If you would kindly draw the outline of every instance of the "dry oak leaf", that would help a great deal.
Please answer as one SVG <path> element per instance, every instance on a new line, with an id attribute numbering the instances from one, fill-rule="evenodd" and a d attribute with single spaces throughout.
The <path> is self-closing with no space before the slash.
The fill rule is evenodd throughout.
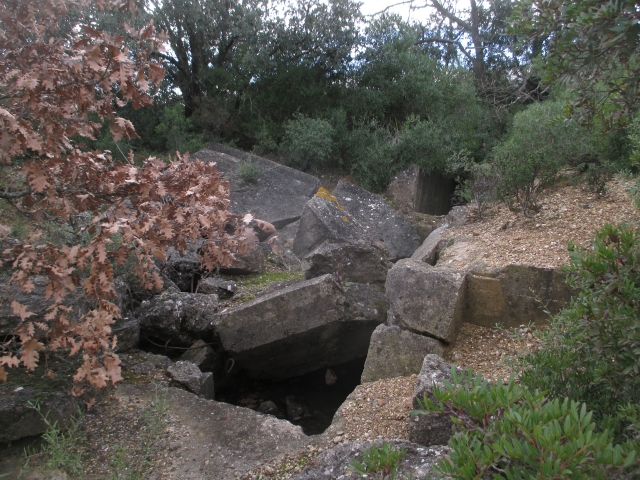
<path id="1" fill-rule="evenodd" d="M 22 321 L 23 321 L 27 318 L 34 315 L 34 313 L 30 312 L 27 310 L 27 306 L 23 305 L 18 302 L 14 300 L 11 304 L 12 309 L 13 313 L 20 316 L 21 320 Z"/>

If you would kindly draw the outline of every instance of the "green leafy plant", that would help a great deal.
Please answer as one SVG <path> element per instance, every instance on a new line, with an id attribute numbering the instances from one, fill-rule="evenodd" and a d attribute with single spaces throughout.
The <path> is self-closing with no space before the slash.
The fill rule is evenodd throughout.
<path id="1" fill-rule="evenodd" d="M 586 405 L 569 399 L 550 399 L 544 393 L 516 384 L 512 378 L 506 385 L 500 379 L 495 386 L 469 371 L 459 374 L 452 368 L 452 382 L 444 381 L 444 389 L 434 384 L 433 399 L 425 397 L 420 404 L 423 409 L 412 413 L 417 414 L 432 413 L 450 416 L 458 429 L 448 444 L 453 448 L 448 458 L 439 462 L 438 467 L 441 473 L 455 479 L 484 478 L 484 474 L 493 474 L 494 478 L 521 479 L 583 479 L 610 478 L 611 474 L 632 467 L 637 453 L 628 445 L 613 445 L 611 432 L 598 431 L 592 413 L 588 411 Z"/>
<path id="2" fill-rule="evenodd" d="M 362 451 L 363 460 L 353 460 L 350 466 L 355 471 L 361 474 L 374 474 L 373 478 L 386 479 L 393 479 L 400 463 L 406 454 L 406 449 L 397 450 L 390 444 L 386 442 L 382 442 L 381 446 L 374 444 L 368 449 Z"/>
<path id="3" fill-rule="evenodd" d="M 302 114 L 298 113 L 285 126 L 285 133 L 280 147 L 283 152 L 288 158 L 288 162 L 295 167 L 304 170 L 312 166 L 318 167 L 327 161 L 332 151 L 334 130 L 329 122 L 321 119 L 310 118 Z"/>
<path id="4" fill-rule="evenodd" d="M 449 166 L 450 171 L 457 174 L 456 179 L 457 184 L 456 193 L 461 200 L 471 205 L 474 215 L 478 218 L 483 218 L 486 214 L 488 207 L 497 197 L 497 190 L 500 180 L 500 176 L 494 164 L 488 162 L 476 163 L 470 155 L 469 151 L 463 150 L 453 155 L 450 161 Z"/>
<path id="5" fill-rule="evenodd" d="M 501 176 L 501 182 L 498 189 L 499 196 L 508 202 L 515 202 L 515 206 L 527 216 L 538 210 L 537 201 L 538 195 L 542 190 L 556 179 L 561 169 L 569 165 L 578 165 L 586 156 L 597 156 L 597 149 L 592 136 L 589 131 L 573 120 L 564 120 L 564 103 L 559 100 L 533 104 L 515 116 L 512 128 L 506 140 L 493 150 L 493 159 Z"/>
<path id="6" fill-rule="evenodd" d="M 40 403 L 29 401 L 27 407 L 35 410 L 47 426 L 46 430 L 42 436 L 44 443 L 39 452 L 25 450 L 24 459 L 23 470 L 27 469 L 32 459 L 37 458 L 42 458 L 46 459 L 46 464 L 49 469 L 63 469 L 69 473 L 82 474 L 82 457 L 80 452 L 81 447 L 85 440 L 80 430 L 79 426 L 83 413 L 79 408 L 76 416 L 70 418 L 71 426 L 66 429 L 61 428 L 57 421 L 51 422 L 49 418 L 49 412 L 42 414 Z"/>
<path id="7" fill-rule="evenodd" d="M 243 181 L 248 184 L 252 184 L 257 182 L 260 176 L 262 170 L 259 164 L 251 159 L 249 159 L 242 162 L 239 166 L 237 171 L 238 175 Z"/>
<path id="8" fill-rule="evenodd" d="M 618 414 L 618 409 L 629 403 L 637 403 L 640 383 L 640 231 L 637 226 L 616 226 L 607 225 L 598 231 L 590 249 L 571 246 L 571 262 L 567 269 L 571 274 L 570 282 L 578 291 L 569 306 L 552 319 L 549 326 L 538 334 L 542 348 L 520 359 L 518 367 L 522 370 L 521 382 L 531 388 L 546 388 L 553 397 L 567 396 L 587 403 L 600 421 L 606 422 L 618 438 L 622 438 L 626 423 Z"/>

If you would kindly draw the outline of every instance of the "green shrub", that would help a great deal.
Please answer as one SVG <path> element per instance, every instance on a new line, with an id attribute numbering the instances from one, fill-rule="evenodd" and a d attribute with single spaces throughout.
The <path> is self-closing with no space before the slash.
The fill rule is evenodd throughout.
<path id="1" fill-rule="evenodd" d="M 260 176 L 261 172 L 261 168 L 259 164 L 250 159 L 244 161 L 239 165 L 237 173 L 240 178 L 247 184 L 252 183 L 256 183 Z"/>
<path id="2" fill-rule="evenodd" d="M 454 479 L 479 479 L 491 474 L 494 478 L 519 479 L 550 479 L 585 480 L 610 478 L 611 474 L 632 467 L 636 454 L 630 445 L 613 445 L 610 431 L 597 431 L 592 413 L 587 411 L 586 405 L 567 399 L 551 399 L 539 392 L 517 384 L 511 379 L 507 385 L 499 381 L 495 386 L 478 376 L 474 378 L 472 371 L 458 374 L 453 367 L 451 383 L 445 381 L 442 389 L 434 385 L 434 401 L 425 397 L 422 402 L 423 410 L 412 413 L 421 414 L 429 412 L 451 416 L 458 429 L 448 444 L 453 448 L 448 458 L 439 462 L 438 467 L 441 473 Z"/>
<path id="3" fill-rule="evenodd" d="M 368 449 L 362 451 L 363 456 L 362 461 L 357 460 L 353 460 L 350 466 L 354 471 L 364 475 L 370 474 L 374 474 L 373 478 L 390 479 L 395 478 L 395 473 L 402 459 L 406 454 L 406 449 L 397 450 L 391 445 L 384 441 L 380 447 L 375 444 Z"/>
<path id="4" fill-rule="evenodd" d="M 320 119 L 309 118 L 302 114 L 296 114 L 293 120 L 288 121 L 285 126 L 285 133 L 282 142 L 280 146 L 282 151 L 288 158 L 288 163 L 293 166 L 302 170 L 305 170 L 312 166 L 319 167 L 326 163 L 332 151 L 333 143 L 334 130 L 330 123 L 324 120 Z"/>
<path id="5" fill-rule="evenodd" d="M 458 185 L 455 192 L 459 199 L 471 206 L 475 215 L 479 218 L 483 218 L 490 203 L 496 200 L 497 190 L 500 180 L 500 176 L 494 164 L 489 162 L 478 163 L 473 160 L 468 151 L 464 150 L 452 156 L 448 169 L 456 174 L 456 181 Z"/>
<path id="6" fill-rule="evenodd" d="M 518 366 L 522 369 L 521 382 L 531 388 L 544 388 L 554 397 L 567 396 L 586 403 L 604 425 L 612 428 L 618 439 L 622 439 L 627 423 L 619 413 L 619 409 L 630 403 L 638 405 L 640 388 L 640 231 L 639 227 L 607 225 L 598 231 L 590 249 L 571 247 L 570 280 L 578 292 L 568 307 L 551 319 L 550 326 L 539 333 L 543 348 L 521 359 Z"/>
<path id="7" fill-rule="evenodd" d="M 351 165 L 351 171 L 360 186 L 374 192 L 381 192 L 387 187 L 392 175 L 399 169 L 393 160 L 393 146 L 389 141 L 387 130 L 375 125 L 360 125 L 351 131 L 346 142 L 346 157 L 350 159 Z"/>
<path id="8" fill-rule="evenodd" d="M 528 215 L 533 211 L 537 211 L 537 196 L 542 189 L 557 178 L 559 171 L 566 166 L 574 166 L 583 163 L 585 158 L 598 156 L 596 141 L 587 129 L 579 125 L 575 120 L 563 120 L 563 102 L 558 100 L 536 103 L 515 115 L 512 128 L 506 140 L 493 149 L 493 158 L 501 174 L 502 179 L 499 189 L 500 196 L 509 202 L 515 200 L 516 206 Z"/>
<path id="9" fill-rule="evenodd" d="M 163 136 L 166 140 L 166 150 L 173 154 L 177 151 L 181 153 L 189 152 L 194 153 L 207 145 L 203 135 L 195 132 L 191 119 L 185 117 L 184 110 L 184 106 L 180 104 L 174 105 L 165 107 L 160 123 L 156 126 L 155 131 L 157 135 Z"/>

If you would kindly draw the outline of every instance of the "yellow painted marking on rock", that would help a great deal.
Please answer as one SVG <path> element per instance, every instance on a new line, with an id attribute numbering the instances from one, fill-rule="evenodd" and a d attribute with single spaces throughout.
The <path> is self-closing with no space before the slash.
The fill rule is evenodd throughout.
<path id="1" fill-rule="evenodd" d="M 350 219 L 346 216 L 342 216 L 342 219 L 347 222 L 350 222 Z"/>

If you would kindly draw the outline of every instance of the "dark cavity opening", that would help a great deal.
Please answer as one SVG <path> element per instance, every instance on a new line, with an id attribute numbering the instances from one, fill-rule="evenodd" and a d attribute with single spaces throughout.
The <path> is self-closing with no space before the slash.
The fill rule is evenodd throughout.
<path id="1" fill-rule="evenodd" d="M 433 215 L 446 215 L 452 209 L 452 200 L 455 192 L 456 182 L 452 179 L 436 173 L 425 173 L 420 170 L 417 184 L 415 202 L 415 210 L 418 212 Z"/>
<path id="2" fill-rule="evenodd" d="M 325 367 L 310 373 L 283 381 L 274 381 L 251 379 L 245 376 L 238 376 L 233 379 L 233 383 L 225 386 L 216 387 L 216 400 L 268 413 L 302 427 L 305 434 L 312 435 L 323 433 L 330 425 L 335 413 L 346 398 L 360 383 L 360 379 L 364 368 L 365 358 L 360 358 L 338 365 Z M 335 375 L 335 383 L 327 384 L 327 378 L 334 378 L 331 373 L 327 374 L 328 369 Z"/>

